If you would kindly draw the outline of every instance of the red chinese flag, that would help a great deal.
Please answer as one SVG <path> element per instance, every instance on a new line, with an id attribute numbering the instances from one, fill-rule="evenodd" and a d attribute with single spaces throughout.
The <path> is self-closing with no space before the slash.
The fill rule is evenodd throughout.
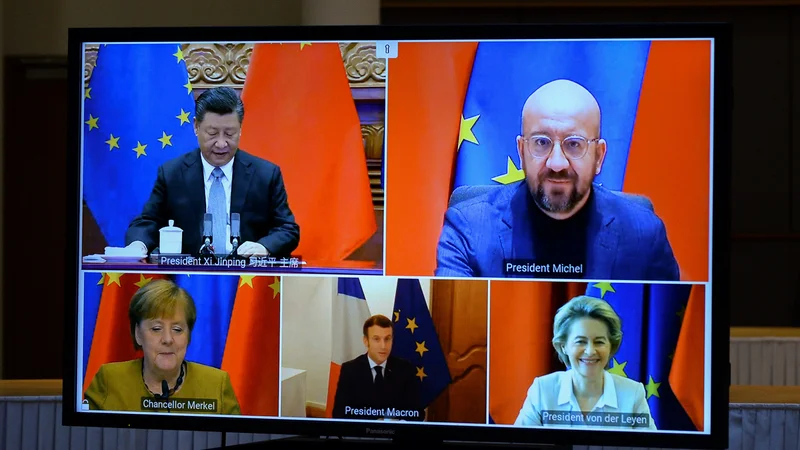
<path id="1" fill-rule="evenodd" d="M 450 195 L 462 111 L 477 46 L 476 42 L 450 43 L 409 43 L 399 44 L 397 58 L 389 61 L 391 74 L 388 85 L 386 197 L 386 215 L 386 273 L 390 275 L 417 276 L 432 276 L 435 269 L 437 245 Z"/>
<path id="2" fill-rule="evenodd" d="M 703 431 L 704 427 L 705 351 L 705 285 L 694 285 L 692 289 L 682 323 L 680 333 L 669 376 L 669 381 L 672 391 L 699 431 Z"/>
<path id="3" fill-rule="evenodd" d="M 624 183 L 624 191 L 646 195 L 653 203 L 656 213 L 664 222 L 669 240 L 681 271 L 681 280 L 704 281 L 709 279 L 708 265 L 710 166 L 709 140 L 711 131 L 711 41 L 655 41 L 651 43 L 645 75 L 643 80 Z M 676 140 L 666 136 L 665 130 L 678 130 L 680 145 L 676 145 Z"/>
<path id="4" fill-rule="evenodd" d="M 228 372 L 243 415 L 278 416 L 278 395 L 280 384 L 279 371 L 280 277 L 243 275 L 240 279 L 230 323 L 221 369 Z"/>
<path id="5" fill-rule="evenodd" d="M 532 283 L 509 281 L 491 281 L 491 341 L 490 364 L 491 370 L 489 404 L 491 417 L 497 424 L 513 424 L 522 406 L 529 388 L 534 378 L 550 372 L 554 351 L 551 344 L 554 312 L 552 298 L 553 284 L 545 282 Z M 525 349 L 524 358 L 520 354 L 520 349 Z"/>
<path id="6" fill-rule="evenodd" d="M 240 147 L 246 151 L 275 163 L 281 168 L 286 187 L 289 204 L 300 227 L 301 236 L 298 249 L 294 252 L 308 262 L 317 264 L 334 263 L 345 259 L 371 237 L 377 229 L 360 123 L 348 82 L 339 46 L 335 43 L 291 44 L 255 44 L 242 95 L 245 111 Z"/>
<path id="7" fill-rule="evenodd" d="M 108 363 L 126 361 L 142 357 L 141 351 L 134 350 L 133 341 L 130 332 L 130 321 L 128 315 L 130 301 L 133 295 L 143 286 L 153 279 L 162 279 L 167 277 L 161 275 L 139 274 L 105 273 L 100 281 L 104 283 L 86 372 L 84 378 L 83 391 L 87 389 L 101 365 Z"/>

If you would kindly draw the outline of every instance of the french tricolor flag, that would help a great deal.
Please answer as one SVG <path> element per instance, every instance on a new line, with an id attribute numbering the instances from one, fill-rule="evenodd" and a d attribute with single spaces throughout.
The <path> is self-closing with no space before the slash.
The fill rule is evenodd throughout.
<path id="1" fill-rule="evenodd" d="M 342 364 L 357 357 L 365 352 L 363 340 L 363 326 L 365 322 L 371 315 L 359 278 L 338 278 L 337 295 L 333 298 L 332 313 L 332 349 L 326 409 L 326 417 L 332 417 L 332 411 Z"/>

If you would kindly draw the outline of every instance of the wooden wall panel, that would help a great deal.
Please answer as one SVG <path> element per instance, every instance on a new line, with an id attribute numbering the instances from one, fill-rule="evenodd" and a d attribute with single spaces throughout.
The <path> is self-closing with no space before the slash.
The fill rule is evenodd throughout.
<path id="1" fill-rule="evenodd" d="M 62 378 L 63 313 L 64 309 L 64 255 L 68 244 L 65 239 L 66 209 L 64 190 L 66 183 L 66 133 L 67 101 L 65 61 L 31 60 L 7 57 L 5 64 L 4 165 L 4 204 L 5 216 L 3 232 L 3 304 L 4 310 L 2 328 L 4 348 L 3 379 L 34 378 Z"/>
<path id="2" fill-rule="evenodd" d="M 789 32 L 790 14 L 779 15 L 776 11 L 753 12 L 746 17 L 734 15 L 734 30 L 733 77 L 734 99 L 732 149 L 719 148 L 715 151 L 732 152 L 732 229 L 735 234 L 783 234 L 789 232 L 792 207 L 789 194 L 792 174 L 790 170 L 792 131 L 790 124 L 793 106 L 790 94 L 791 90 Z M 753 135 L 760 136 L 753 142 Z"/>
<path id="3" fill-rule="evenodd" d="M 790 127 L 793 132 L 791 141 L 792 149 L 790 153 L 791 160 L 792 186 L 790 201 L 792 208 L 792 223 L 791 232 L 800 240 L 800 8 L 794 8 L 791 14 L 790 31 L 791 29 L 789 46 L 790 50 L 790 65 L 786 68 L 790 70 L 791 90 L 790 101 L 793 106 L 790 123 Z M 800 304 L 800 291 L 795 299 Z M 795 275 L 800 280 L 800 271 Z"/>
<path id="4" fill-rule="evenodd" d="M 486 404 L 488 383 L 487 370 L 488 360 L 488 282 L 484 280 L 433 280 L 431 289 L 431 307 L 432 317 L 453 381 L 428 408 L 428 421 L 437 421 L 471 423 L 486 423 Z"/>

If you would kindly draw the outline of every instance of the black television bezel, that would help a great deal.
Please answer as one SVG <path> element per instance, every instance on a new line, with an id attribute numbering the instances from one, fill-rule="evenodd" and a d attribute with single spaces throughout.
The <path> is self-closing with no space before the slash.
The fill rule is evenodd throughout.
<path id="1" fill-rule="evenodd" d="M 422 26 L 310 26 L 254 27 L 84 28 L 70 28 L 68 39 L 69 94 L 68 121 L 68 174 L 67 199 L 68 211 L 67 242 L 75 243 L 66 250 L 63 383 L 63 425 L 79 426 L 289 434 L 316 436 L 390 437 L 412 440 L 536 443 L 562 445 L 622 445 L 626 446 L 721 449 L 728 446 L 729 360 L 729 278 L 731 110 L 732 106 L 731 26 L 724 23 L 593 23 L 589 24 L 511 24 Z M 77 411 L 76 389 L 78 332 L 77 321 L 81 251 L 79 223 L 82 206 L 80 183 L 81 108 L 84 77 L 83 44 L 89 42 L 146 42 L 361 41 L 530 39 L 600 39 L 605 38 L 667 39 L 672 38 L 713 38 L 713 80 L 714 86 L 713 115 L 712 244 L 712 290 L 711 369 L 710 434 L 678 434 L 658 432 L 631 432 L 480 426 L 441 423 L 426 425 L 396 422 L 348 422 L 325 419 L 183 416 L 158 414 L 88 413 Z M 386 431 L 381 434 L 367 432 L 367 428 Z"/>

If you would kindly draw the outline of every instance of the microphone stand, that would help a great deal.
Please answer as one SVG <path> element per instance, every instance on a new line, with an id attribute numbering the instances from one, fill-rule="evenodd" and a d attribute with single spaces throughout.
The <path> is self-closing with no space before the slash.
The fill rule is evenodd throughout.
<path id="1" fill-rule="evenodd" d="M 230 231 L 232 247 L 232 250 L 225 259 L 239 259 L 238 250 L 240 237 L 240 214 L 234 212 L 230 214 Z"/>
<path id="2" fill-rule="evenodd" d="M 162 380 L 162 398 L 164 399 L 168 414 L 169 412 L 170 414 L 169 404 L 168 406 L 169 392 L 169 388 L 168 383 L 166 380 Z"/>
<path id="3" fill-rule="evenodd" d="M 239 244 L 239 241 L 238 237 L 233 237 L 232 240 L 232 251 L 228 254 L 227 259 L 233 259 L 240 258 L 240 257 L 237 253 L 238 248 Z"/>
<path id="4" fill-rule="evenodd" d="M 201 247 L 199 251 L 200 255 L 206 256 L 210 256 L 214 254 L 214 253 L 211 249 L 211 238 L 205 235 L 204 239 L 204 243 Z"/>
<path id="5" fill-rule="evenodd" d="M 203 219 L 203 223 L 202 234 L 203 244 L 198 252 L 202 256 L 212 256 L 214 252 L 211 247 L 212 243 L 213 235 L 213 217 L 211 213 L 205 213 Z"/>

